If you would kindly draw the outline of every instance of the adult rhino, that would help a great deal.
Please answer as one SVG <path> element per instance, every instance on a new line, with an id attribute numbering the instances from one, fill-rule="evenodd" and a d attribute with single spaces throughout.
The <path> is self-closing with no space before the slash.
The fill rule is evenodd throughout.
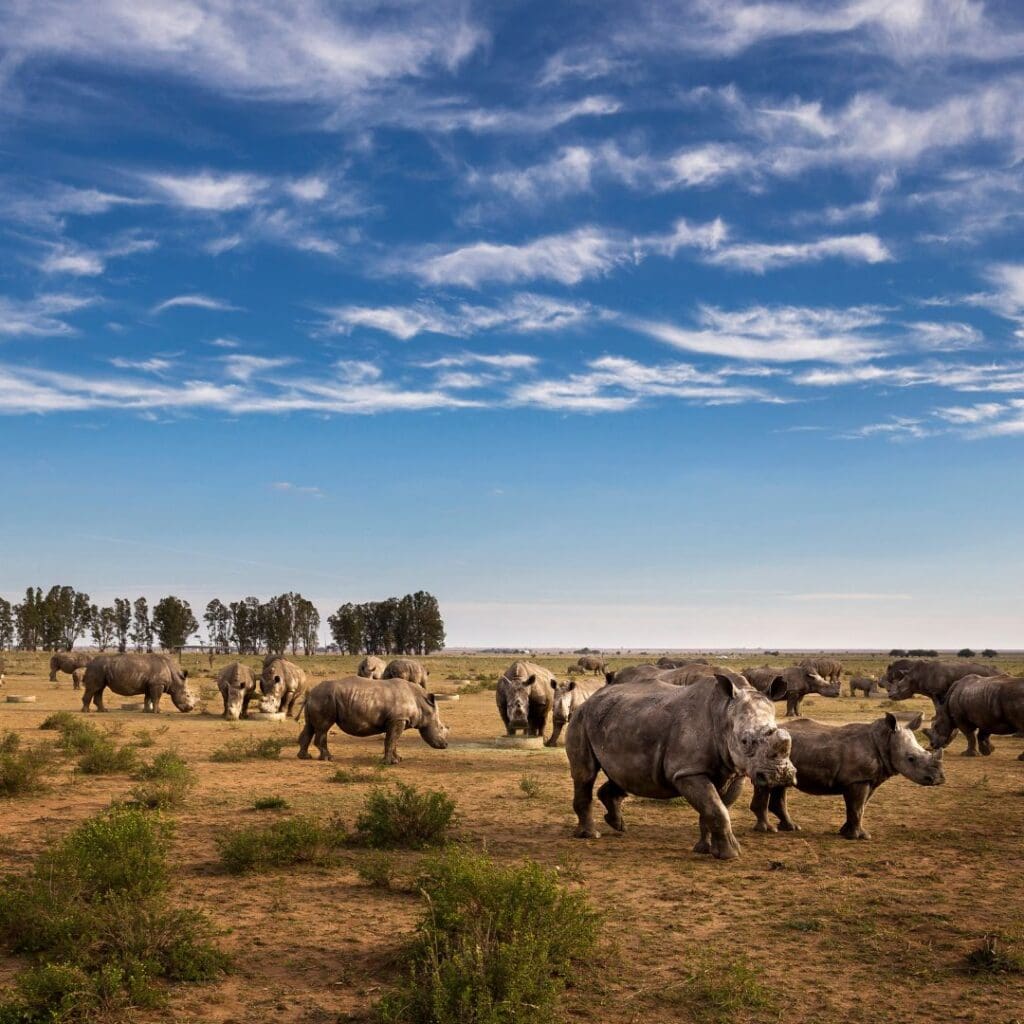
<path id="1" fill-rule="evenodd" d="M 604 672 L 606 663 L 604 658 L 596 655 L 583 655 L 577 659 L 577 664 L 586 671 L 592 672 L 596 675 Z"/>
<path id="2" fill-rule="evenodd" d="M 840 681 L 842 672 L 842 663 L 837 659 L 825 657 L 806 658 L 800 662 L 801 666 L 811 669 L 823 678 L 836 684 Z"/>
<path id="3" fill-rule="evenodd" d="M 383 659 L 376 656 L 368 655 L 360 661 L 357 671 L 357 675 L 364 678 L 375 679 L 379 679 L 383 677 L 384 672 L 387 667 L 387 662 Z"/>
<path id="4" fill-rule="evenodd" d="M 551 747 L 556 746 L 562 730 L 577 710 L 605 684 L 597 681 L 578 681 L 572 680 L 562 684 L 553 679 L 550 684 L 552 689 L 552 718 L 553 730 L 551 736 L 545 740 L 545 745 Z"/>
<path id="5" fill-rule="evenodd" d="M 586 671 L 583 667 L 575 663 L 573 663 L 567 666 L 566 673 L 568 675 L 583 675 Z"/>
<path id="6" fill-rule="evenodd" d="M 780 677 L 786 682 L 786 688 L 782 696 L 774 698 L 786 700 L 786 717 L 799 717 L 801 704 L 805 697 L 812 693 L 831 698 L 840 697 L 840 685 L 838 681 L 830 682 L 825 679 L 812 668 L 802 665 L 773 670 L 768 675 L 754 669 L 750 682 L 764 693 L 765 680 L 771 675 L 772 679 Z"/>
<path id="7" fill-rule="evenodd" d="M 417 660 L 401 658 L 392 660 L 386 667 L 382 676 L 383 679 L 402 679 L 426 689 L 430 673 Z"/>
<path id="8" fill-rule="evenodd" d="M 555 677 L 549 670 L 528 661 L 516 661 L 506 669 L 498 681 L 495 695 L 497 708 L 506 730 L 506 735 L 513 736 L 520 728 L 526 736 L 543 736 L 552 701 L 551 684 Z"/>
<path id="9" fill-rule="evenodd" d="M 988 755 L 992 754 L 991 735 L 1004 735 L 1024 732 L 1024 679 L 1005 675 L 995 676 L 968 675 L 956 681 L 936 703 L 934 717 L 928 734 L 933 748 L 940 750 L 949 745 L 958 730 L 964 733 L 968 741 L 968 748 L 963 756 Z M 1017 759 L 1024 760 L 1024 752 Z"/>
<path id="10" fill-rule="evenodd" d="M 880 687 L 879 681 L 873 677 L 861 676 L 850 677 L 849 684 L 849 695 L 854 698 L 860 691 L 866 697 L 878 692 Z"/>
<path id="11" fill-rule="evenodd" d="M 707 665 L 708 663 L 705 659 L 695 658 L 674 658 L 663 656 L 657 660 L 656 664 L 658 668 L 669 669 L 673 669 L 695 664 L 702 664 Z"/>
<path id="12" fill-rule="evenodd" d="M 166 693 L 179 711 L 189 712 L 194 709 L 196 701 L 187 684 L 187 672 L 179 667 L 169 656 L 161 654 L 126 654 L 99 655 L 92 659 L 85 669 L 82 711 L 87 713 L 91 702 L 99 712 L 104 712 L 103 693 L 106 688 L 121 696 L 133 696 L 144 695 L 144 712 L 159 713 L 161 697 Z"/>
<path id="13" fill-rule="evenodd" d="M 808 719 L 792 723 L 788 727 L 792 742 L 791 759 L 796 769 L 796 788 L 802 792 L 819 796 L 844 796 L 846 820 L 839 833 L 846 839 L 870 839 L 863 827 L 863 817 L 867 803 L 877 788 L 897 773 L 923 786 L 941 785 L 945 782 L 941 752 L 929 753 L 920 746 L 913 732 L 921 726 L 921 714 L 903 724 L 891 713 L 873 722 L 831 726 Z M 755 831 L 766 832 L 800 830 L 788 813 L 787 794 L 785 787 L 756 785 L 750 808 L 756 816 Z M 777 828 L 766 818 L 769 811 L 779 819 Z"/>
<path id="14" fill-rule="evenodd" d="M 225 667 L 217 675 L 217 685 L 223 699 L 223 718 L 234 721 L 240 718 L 247 718 L 249 705 L 255 694 L 257 685 L 255 674 L 249 666 L 238 661 Z"/>
<path id="15" fill-rule="evenodd" d="M 318 747 L 320 760 L 332 760 L 327 741 L 328 732 L 334 724 L 347 734 L 361 737 L 384 734 L 384 764 L 397 764 L 402 760 L 397 751 L 398 740 L 406 729 L 414 727 L 431 747 L 442 749 L 447 747 L 448 727 L 441 722 L 433 694 L 426 694 L 418 684 L 399 679 L 375 680 L 357 676 L 323 681 L 309 691 L 305 706 L 305 724 L 299 738 L 299 759 L 310 759 L 308 750 L 311 740 Z"/>
<path id="16" fill-rule="evenodd" d="M 703 662 L 681 664 L 674 668 L 660 668 L 654 665 L 631 666 L 612 674 L 610 679 L 606 673 L 606 681 L 617 685 L 634 682 L 662 682 L 677 686 L 688 685 L 700 679 L 713 677 L 717 673 L 727 674 L 737 682 L 744 682 L 739 675 L 728 670 L 710 666 Z"/>
<path id="17" fill-rule="evenodd" d="M 259 682 L 262 694 L 261 711 L 265 713 L 285 712 L 286 717 L 290 717 L 294 708 L 296 720 L 300 711 L 295 705 L 306 690 L 306 674 L 300 667 L 278 655 L 268 655 L 264 661 Z"/>
<path id="18" fill-rule="evenodd" d="M 576 838 L 598 838 L 593 819 L 593 788 L 599 771 L 608 777 L 596 795 L 606 809 L 605 821 L 617 831 L 625 831 L 620 807 L 626 795 L 668 800 L 682 795 L 700 814 L 700 838 L 693 850 L 726 860 L 738 856 L 740 848 L 732 831 L 728 809 L 740 793 L 744 775 L 761 786 L 791 785 L 796 779 L 790 758 L 790 735 L 777 725 L 772 700 L 746 685 L 739 686 L 724 674 L 681 687 L 660 683 L 628 683 L 607 687 L 592 696 L 569 720 L 566 745 L 574 787 L 573 807 L 578 819 Z"/>
<path id="19" fill-rule="evenodd" d="M 618 684 L 638 681 L 642 679 L 656 679 L 663 670 L 652 664 L 642 664 L 638 665 L 628 666 L 612 671 L 604 672 L 606 684 Z"/>
<path id="20" fill-rule="evenodd" d="M 76 669 L 86 667 L 94 656 L 84 652 L 69 651 L 67 652 L 59 652 L 52 655 L 49 662 L 49 681 L 57 681 L 57 673 L 62 672 L 72 675 Z"/>

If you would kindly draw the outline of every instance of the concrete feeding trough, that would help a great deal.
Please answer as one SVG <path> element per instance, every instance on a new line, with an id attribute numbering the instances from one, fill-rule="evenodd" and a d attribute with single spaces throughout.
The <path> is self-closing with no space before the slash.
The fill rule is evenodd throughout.
<path id="1" fill-rule="evenodd" d="M 286 712 L 273 712 L 250 711 L 248 715 L 248 720 L 271 721 L 284 721 L 286 718 Z"/>
<path id="2" fill-rule="evenodd" d="M 32 703 L 37 701 L 37 695 L 8 694 L 6 697 L 6 703 Z"/>
<path id="3" fill-rule="evenodd" d="M 457 694 L 449 694 L 435 693 L 434 696 L 436 701 L 458 701 L 461 697 Z"/>
<path id="4" fill-rule="evenodd" d="M 532 737 L 516 735 L 512 736 L 503 735 L 495 738 L 494 746 L 501 749 L 544 749 L 544 743 L 543 737 L 539 736 L 532 736 Z"/>
<path id="5" fill-rule="evenodd" d="M 119 708 L 123 711 L 129 711 L 133 712 L 138 711 L 143 711 L 145 706 L 144 702 L 129 702 L 125 703 L 121 703 Z"/>

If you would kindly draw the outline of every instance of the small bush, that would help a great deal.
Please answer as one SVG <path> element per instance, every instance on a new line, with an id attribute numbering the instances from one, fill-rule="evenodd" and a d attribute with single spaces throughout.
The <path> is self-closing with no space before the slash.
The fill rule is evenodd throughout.
<path id="1" fill-rule="evenodd" d="M 969 974 L 1024 974 L 1024 955 L 1012 948 L 1006 949 L 997 936 L 989 935 L 984 937 L 980 945 L 967 954 L 965 967 Z"/>
<path id="2" fill-rule="evenodd" d="M 411 965 L 404 983 L 377 1005 L 377 1017 L 384 1024 L 547 1024 L 557 1018 L 557 1004 L 567 982 L 596 947 L 599 920 L 582 893 L 568 890 L 555 871 L 533 863 L 501 867 L 486 857 L 453 848 L 430 862 L 419 883 L 426 907 L 409 955 Z"/>
<path id="3" fill-rule="evenodd" d="M 390 888 L 395 878 L 397 871 L 397 866 L 393 857 L 387 854 L 379 852 L 371 852 L 357 867 L 357 873 L 361 879 L 376 888 Z"/>
<path id="4" fill-rule="evenodd" d="M 361 772 L 354 770 L 340 768 L 330 777 L 329 781 L 341 784 L 346 784 L 367 783 L 375 781 L 374 776 L 367 773 Z"/>
<path id="5" fill-rule="evenodd" d="M 331 825 L 324 825 L 311 816 L 296 816 L 278 821 L 266 826 L 256 826 L 233 830 L 218 838 L 217 843 L 222 868 L 231 873 L 241 873 L 255 869 L 274 868 L 301 863 L 324 863 L 330 860 L 334 850 L 343 840 L 343 833 Z"/>
<path id="6" fill-rule="evenodd" d="M 131 802 L 143 807 L 160 810 L 181 806 L 196 780 L 195 772 L 176 751 L 165 751 L 156 755 L 152 761 L 141 765 L 134 775 L 143 783 L 130 791 Z"/>
<path id="7" fill-rule="evenodd" d="M 259 759 L 276 760 L 289 741 L 283 738 L 271 737 L 258 740 L 251 737 L 244 740 L 233 740 L 212 752 L 210 756 L 211 761 L 222 763 L 230 763 L 243 761 L 247 759 Z"/>
<path id="8" fill-rule="evenodd" d="M 253 805 L 254 810 L 283 810 L 289 808 L 289 803 L 285 798 L 278 796 L 268 796 L 255 799 Z"/>
<path id="9" fill-rule="evenodd" d="M 379 849 L 422 849 L 441 845 L 446 841 L 455 816 L 456 804 L 445 793 L 438 791 L 419 791 L 415 787 L 400 783 L 392 790 L 374 789 L 367 795 L 363 811 L 357 819 L 353 843 Z"/>
<path id="10" fill-rule="evenodd" d="M 38 745 L 34 745 L 26 749 L 22 749 L 20 736 L 12 731 L 0 735 L 0 797 L 12 797 L 39 792 L 46 788 L 42 776 L 52 759 L 51 752 Z"/>
<path id="11" fill-rule="evenodd" d="M 71 754 L 85 754 L 95 746 L 109 741 L 109 735 L 98 729 L 79 715 L 68 712 L 60 712 L 48 717 L 39 728 L 57 730 L 61 733 L 60 744 L 65 752 Z"/>
<path id="12" fill-rule="evenodd" d="M 81 721 L 80 715 L 69 711 L 61 711 L 52 714 L 46 718 L 39 727 L 42 730 L 47 730 L 62 731 L 66 728 L 70 727 Z"/>
<path id="13" fill-rule="evenodd" d="M 116 774 L 133 772 L 138 766 L 138 754 L 132 745 L 118 745 L 107 735 L 96 741 L 90 741 L 90 745 L 78 760 L 78 769 L 86 774 Z"/>
<path id="14" fill-rule="evenodd" d="M 711 953 L 705 953 L 691 959 L 682 969 L 684 979 L 659 991 L 655 997 L 657 1002 L 686 1010 L 689 1019 L 702 1024 L 731 1024 L 735 1021 L 749 1019 L 751 1014 L 776 1015 L 777 1007 L 774 995 L 763 983 L 760 975 L 741 957 L 732 957 Z"/>
<path id="15" fill-rule="evenodd" d="M 539 795 L 541 788 L 537 780 L 533 777 L 523 775 L 519 781 L 519 788 L 527 798 L 534 798 Z"/>

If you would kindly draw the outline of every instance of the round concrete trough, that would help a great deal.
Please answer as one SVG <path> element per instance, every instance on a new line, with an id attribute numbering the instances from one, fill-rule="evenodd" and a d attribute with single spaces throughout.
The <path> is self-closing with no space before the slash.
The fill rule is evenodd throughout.
<path id="1" fill-rule="evenodd" d="M 460 699 L 460 695 L 456 694 L 447 694 L 435 693 L 434 696 L 436 701 L 457 701 Z"/>
<path id="2" fill-rule="evenodd" d="M 513 736 L 502 735 L 495 738 L 494 746 L 503 749 L 543 749 L 544 745 L 543 737 L 538 736 L 530 737 L 517 735 Z"/>
<path id="3" fill-rule="evenodd" d="M 6 699 L 6 703 L 31 703 L 36 702 L 38 696 L 34 695 L 7 694 Z"/>
<path id="4" fill-rule="evenodd" d="M 253 712 L 249 712 L 248 720 L 273 721 L 282 721 L 286 719 L 286 712 L 268 712 L 257 711 Z"/>

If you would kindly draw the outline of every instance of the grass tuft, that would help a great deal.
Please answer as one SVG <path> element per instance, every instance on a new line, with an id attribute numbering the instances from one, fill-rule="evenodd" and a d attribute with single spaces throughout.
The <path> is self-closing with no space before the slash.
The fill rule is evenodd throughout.
<path id="1" fill-rule="evenodd" d="M 535 777 L 523 775 L 519 781 L 519 788 L 526 797 L 531 799 L 536 797 L 540 794 L 541 786 Z"/>
<path id="2" fill-rule="evenodd" d="M 244 740 L 233 740 L 212 752 L 209 760 L 220 763 L 232 763 L 239 762 L 249 759 L 259 759 L 276 760 L 289 741 L 283 738 L 271 737 L 258 740 L 251 737 Z"/>
<path id="3" fill-rule="evenodd" d="M 978 946 L 967 954 L 965 968 L 970 974 L 1024 974 L 1024 954 L 1013 948 L 1006 948 L 1001 939 L 994 935 L 986 935 Z"/>
<path id="4" fill-rule="evenodd" d="M 686 1019 L 702 1024 L 728 1024 L 756 1019 L 777 1019 L 778 1005 L 774 994 L 763 983 L 760 976 L 742 956 L 722 955 L 711 950 L 691 957 L 682 970 L 684 980 L 661 989 L 655 996 L 657 1002 L 686 1012 Z"/>
<path id="5" fill-rule="evenodd" d="M 160 752 L 150 762 L 142 764 L 136 771 L 135 776 L 141 783 L 130 791 L 131 801 L 143 807 L 160 810 L 174 808 L 182 805 L 196 781 L 196 773 L 175 750 Z"/>
<path id="6" fill-rule="evenodd" d="M 388 889 L 392 886 L 397 874 L 397 864 L 393 856 L 382 852 L 371 852 L 361 861 L 357 867 L 358 876 L 372 887 Z"/>
<path id="7" fill-rule="evenodd" d="M 399 783 L 392 789 L 376 788 L 367 795 L 363 811 L 357 819 L 352 840 L 354 844 L 380 849 L 409 849 L 418 850 L 443 845 L 447 840 L 456 815 L 456 804 L 443 791 L 421 791 L 410 785 Z"/>
<path id="8" fill-rule="evenodd" d="M 267 796 L 256 798 L 253 803 L 254 810 L 283 810 L 288 809 L 289 805 L 288 801 L 284 798 L 280 796 Z"/>
<path id="9" fill-rule="evenodd" d="M 253 870 L 278 868 L 299 863 L 328 863 L 333 859 L 334 851 L 344 840 L 344 832 L 333 823 L 323 824 L 311 816 L 295 816 L 277 821 L 265 826 L 254 826 L 232 830 L 217 839 L 221 865 L 229 873 L 238 874 Z"/>
<path id="10" fill-rule="evenodd" d="M 16 797 L 41 792 L 46 788 L 42 775 L 53 760 L 51 751 L 37 744 L 23 749 L 20 736 L 13 732 L 7 732 L 0 735 L 0 797 Z"/>

